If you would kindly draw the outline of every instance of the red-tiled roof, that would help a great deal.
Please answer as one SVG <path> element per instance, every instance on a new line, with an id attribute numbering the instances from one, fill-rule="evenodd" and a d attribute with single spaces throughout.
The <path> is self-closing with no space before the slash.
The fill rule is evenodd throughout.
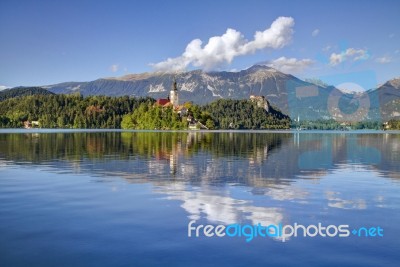
<path id="1" fill-rule="evenodd" d="M 168 99 L 158 99 L 156 103 L 159 105 L 163 106 L 171 101 Z"/>

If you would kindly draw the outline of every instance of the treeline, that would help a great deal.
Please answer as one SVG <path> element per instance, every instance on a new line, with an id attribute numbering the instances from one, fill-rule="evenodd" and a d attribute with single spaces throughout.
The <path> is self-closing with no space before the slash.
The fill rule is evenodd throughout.
<path id="1" fill-rule="evenodd" d="M 70 95 L 54 94 L 40 88 L 19 88 L 16 92 L 14 88 L 12 94 L 35 94 L 25 96 L 13 97 L 7 92 L 3 94 L 7 99 L 0 101 L 0 128 L 19 128 L 24 127 L 24 121 L 38 121 L 41 128 L 79 128 L 138 129 L 183 130 L 187 129 L 189 123 L 205 125 L 209 129 L 281 129 L 298 128 L 312 130 L 339 130 L 362 129 L 381 129 L 400 130 L 400 120 L 391 120 L 383 125 L 376 121 L 365 121 L 354 123 L 341 123 L 332 119 L 328 120 L 304 121 L 291 121 L 289 117 L 270 105 L 268 112 L 249 100 L 241 100 L 221 99 L 203 106 L 196 105 L 192 103 L 185 103 L 181 108 L 183 112 L 179 114 L 171 107 L 163 107 L 155 105 L 155 100 L 149 97 L 145 98 L 94 96 L 83 97 L 79 93 Z"/>
<path id="2" fill-rule="evenodd" d="M 219 129 L 288 129 L 290 126 L 290 118 L 278 110 L 278 109 L 270 105 L 268 113 L 265 109 L 259 107 L 254 103 L 248 100 L 220 99 L 202 107 L 201 106 L 201 111 L 211 117 L 215 124 L 215 127 Z"/>
<path id="3" fill-rule="evenodd" d="M 205 125 L 209 129 L 285 129 L 290 127 L 290 118 L 272 107 L 267 111 L 248 100 L 228 100 L 222 99 L 203 106 L 195 105 L 191 103 L 186 103 L 180 108 L 184 111 L 180 115 L 171 107 L 163 107 L 155 105 L 155 100 L 151 98 L 134 98 L 126 96 L 121 97 L 93 96 L 83 97 L 78 93 L 70 95 L 57 94 L 41 95 L 33 95 L 10 98 L 0 102 L 0 128 L 19 128 L 24 126 L 24 122 L 38 121 L 39 128 L 105 128 L 116 129 L 120 128 L 127 129 L 173 129 L 178 130 L 187 129 L 189 123 Z"/>
<path id="4" fill-rule="evenodd" d="M 174 112 L 173 107 L 162 107 L 157 105 L 146 103 L 141 103 L 138 108 L 133 111 L 133 113 L 124 115 L 122 120 L 121 127 L 124 129 L 140 129 L 163 130 L 180 130 L 187 129 L 187 125 L 188 123 L 185 117 L 181 117 L 178 113 Z"/>
<path id="5" fill-rule="evenodd" d="M 183 130 L 188 128 L 188 123 L 205 125 L 209 129 L 287 129 L 290 125 L 290 118 L 271 106 L 268 113 L 265 109 L 259 107 L 254 103 L 249 100 L 239 100 L 221 99 L 204 106 L 195 105 L 191 103 L 185 103 L 183 106 L 185 110 L 181 115 L 174 111 L 172 107 L 162 107 L 153 105 L 141 104 L 132 114 L 128 114 L 123 117 L 122 124 L 122 129 L 159 129 L 166 130 L 170 129 L 179 130 Z"/>
<path id="6" fill-rule="evenodd" d="M 333 119 L 327 120 L 317 120 L 313 121 L 305 120 L 299 122 L 293 121 L 290 127 L 295 129 L 312 130 L 354 130 L 371 129 L 378 130 L 383 129 L 383 124 L 379 121 L 362 121 L 358 122 L 346 123 L 339 122 Z"/>
<path id="7" fill-rule="evenodd" d="M 7 99 L 16 97 L 20 96 L 35 95 L 50 95 L 55 94 L 47 90 L 40 87 L 16 87 L 18 88 L 7 89 L 0 91 L 0 101 L 2 101 Z"/>
<path id="8" fill-rule="evenodd" d="M 80 94 L 64 95 L 63 94 L 57 95 L 52 94 L 50 95 L 36 95 L 10 98 L 0 102 L 0 127 L 7 128 L 18 128 L 24 126 L 24 121 L 39 121 L 39 127 L 44 128 L 106 128 L 117 129 L 121 127 L 122 116 L 132 112 L 142 103 L 150 104 L 154 104 L 154 99 L 148 98 L 132 98 L 127 96 L 121 97 L 95 96 L 82 97 Z"/>
<path id="9" fill-rule="evenodd" d="M 400 120 L 396 120 L 392 119 L 393 120 L 389 120 L 387 123 L 387 128 L 385 129 L 392 130 L 400 130 Z"/>

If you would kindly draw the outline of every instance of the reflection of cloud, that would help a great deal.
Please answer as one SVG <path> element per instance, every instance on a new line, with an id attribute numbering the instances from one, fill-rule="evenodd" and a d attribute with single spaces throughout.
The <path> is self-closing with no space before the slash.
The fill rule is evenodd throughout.
<path id="1" fill-rule="evenodd" d="M 381 208 L 383 208 L 387 206 L 383 203 L 385 203 L 385 198 L 383 197 L 385 196 L 379 195 L 375 197 L 374 200 L 376 202 L 375 206 Z"/>
<path id="2" fill-rule="evenodd" d="M 191 191 L 183 184 L 176 184 L 163 186 L 157 189 L 157 192 L 169 195 L 166 199 L 183 201 L 181 207 L 187 211 L 190 215 L 188 217 L 192 220 L 199 220 L 203 217 L 209 221 L 215 223 L 220 223 L 227 224 L 238 223 L 245 220 L 249 220 L 254 224 L 262 223 L 262 225 L 277 224 L 281 222 L 283 218 L 281 211 L 277 208 L 261 207 L 253 206 L 251 201 L 236 199 L 226 195 L 219 195 L 212 191 Z"/>
<path id="3" fill-rule="evenodd" d="M 265 194 L 272 198 L 272 199 L 281 201 L 288 200 L 302 199 L 306 199 L 309 194 L 309 192 L 300 189 L 292 186 L 284 186 L 286 187 L 274 188 L 269 188 L 267 192 Z"/>
<path id="4" fill-rule="evenodd" d="M 119 190 L 120 189 L 116 186 L 112 186 L 111 189 L 112 192 L 118 192 Z"/>
<path id="5" fill-rule="evenodd" d="M 357 210 L 366 209 L 367 207 L 366 200 L 364 199 L 357 199 L 347 200 L 339 197 L 337 196 L 341 194 L 338 192 L 329 191 L 325 192 L 327 200 L 328 200 L 328 206 L 330 207 L 344 209 L 350 209 Z"/>

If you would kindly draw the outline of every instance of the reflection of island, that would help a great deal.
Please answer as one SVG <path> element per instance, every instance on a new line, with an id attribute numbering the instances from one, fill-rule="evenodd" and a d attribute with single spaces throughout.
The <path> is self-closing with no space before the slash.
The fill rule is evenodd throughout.
<path id="1" fill-rule="evenodd" d="M 276 185 L 290 184 L 292 180 L 300 177 L 319 178 L 343 163 L 363 164 L 378 171 L 381 176 L 399 179 L 400 168 L 398 163 L 400 159 L 400 134 L 379 134 L 283 133 L 223 132 L 219 133 L 203 132 L 98 132 L 99 133 L 0 134 L 0 158 L 16 163 L 23 162 L 51 165 L 60 168 L 79 170 L 83 172 L 95 170 L 99 175 L 116 173 L 131 176 L 148 174 L 147 179 L 153 179 L 151 175 L 167 175 L 169 179 L 188 181 L 195 184 L 205 181 L 216 184 L 224 182 L 260 187 L 270 187 Z"/>
<path id="2" fill-rule="evenodd" d="M 327 201 L 321 205 L 337 209 L 366 209 L 369 204 L 378 207 L 385 205 L 385 199 L 378 191 L 371 193 L 369 200 L 349 187 L 345 190 L 321 185 L 333 171 L 348 173 L 349 166 L 359 166 L 374 173 L 373 179 L 380 176 L 398 180 L 400 171 L 399 163 L 400 155 L 400 135 L 388 134 L 277 133 L 229 132 L 216 133 L 208 132 L 99 132 L 94 133 L 18 134 L 0 134 L 0 168 L 10 164 L 45 165 L 47 170 L 60 170 L 73 173 L 82 173 L 107 177 L 116 176 L 133 183 L 152 183 L 155 192 L 171 200 L 178 200 L 190 219 L 226 224 L 242 222 L 273 224 L 290 221 L 289 214 L 279 203 L 283 202 L 310 205 L 315 194 L 320 194 Z M 258 204 L 244 194 L 261 197 L 264 201 Z M 235 194 L 235 186 L 245 188 L 245 193 Z M 307 181 L 305 186 L 298 181 Z M 310 184 L 317 184 L 310 188 Z"/>

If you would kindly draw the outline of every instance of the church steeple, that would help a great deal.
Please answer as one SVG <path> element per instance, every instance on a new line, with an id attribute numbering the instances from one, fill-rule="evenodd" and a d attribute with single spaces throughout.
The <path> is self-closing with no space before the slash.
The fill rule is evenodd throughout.
<path id="1" fill-rule="evenodd" d="M 174 77 L 174 80 L 171 88 L 170 95 L 170 101 L 173 105 L 176 108 L 179 104 L 178 92 L 176 79 Z"/>
<path id="2" fill-rule="evenodd" d="M 175 77 L 173 83 L 171 90 L 172 89 L 173 91 L 177 91 L 177 83 Z"/>

